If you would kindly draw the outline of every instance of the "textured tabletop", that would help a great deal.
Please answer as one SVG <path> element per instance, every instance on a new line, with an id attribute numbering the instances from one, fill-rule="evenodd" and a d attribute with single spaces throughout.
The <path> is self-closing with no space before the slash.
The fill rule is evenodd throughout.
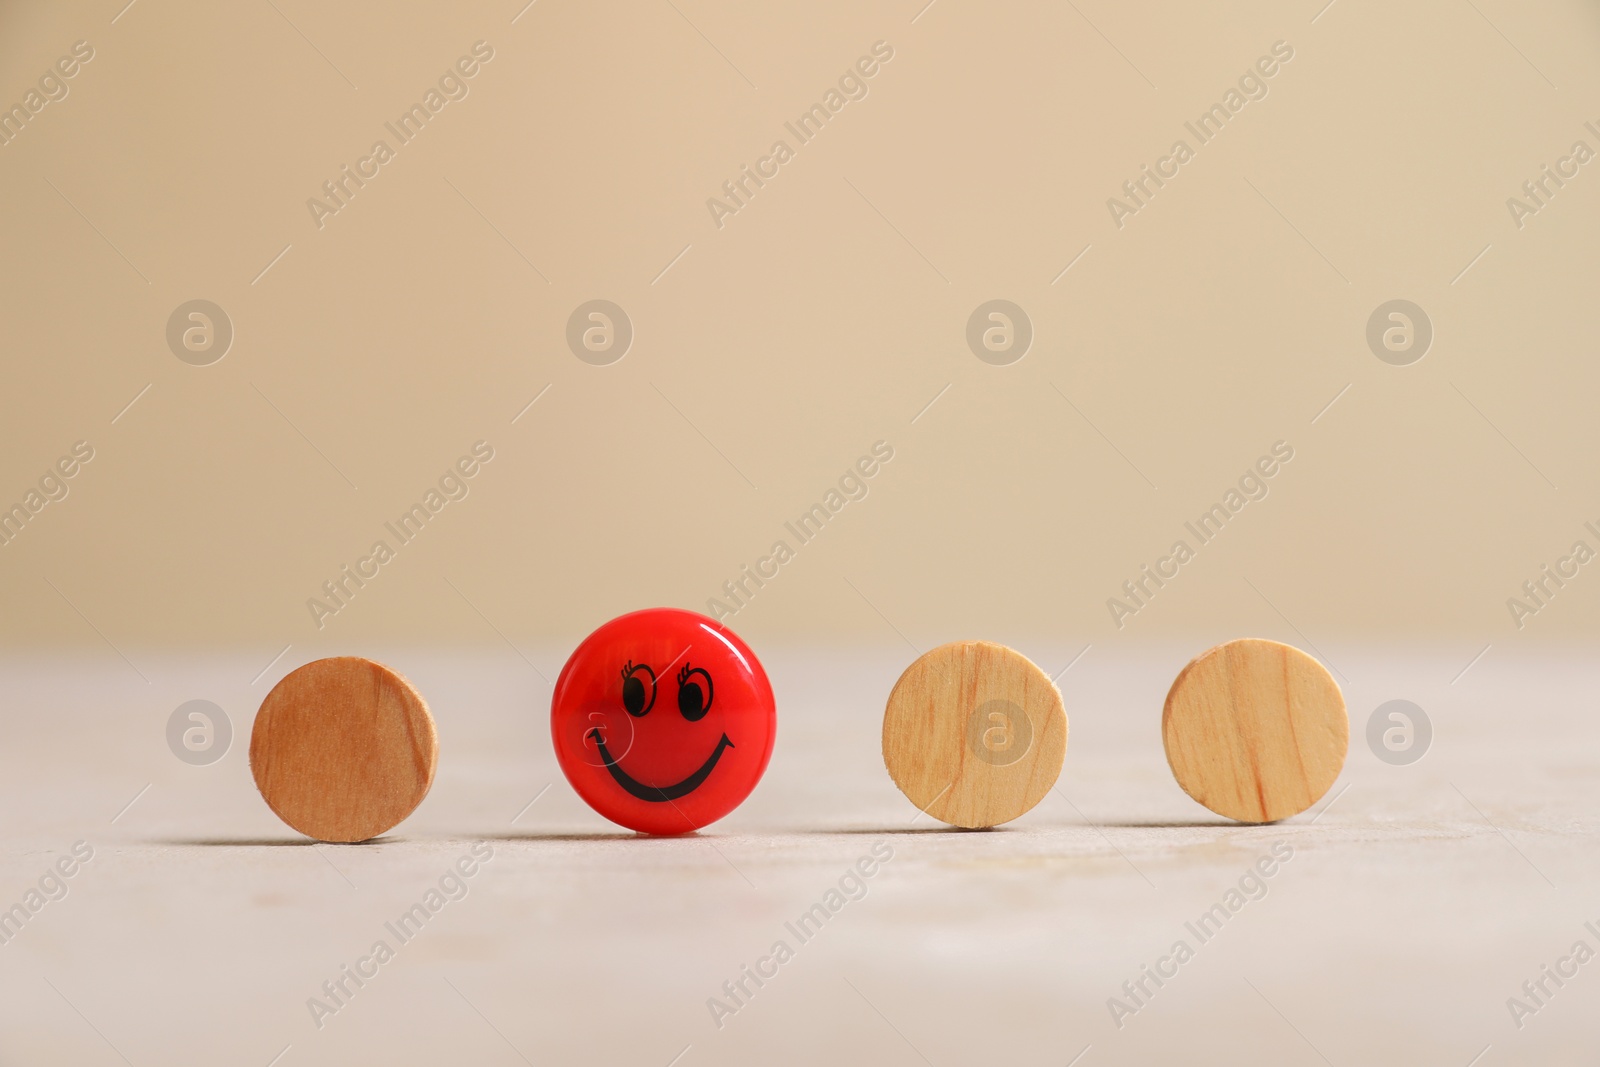
<path id="1" fill-rule="evenodd" d="M 1304 816 L 1265 828 L 1227 824 L 1187 799 L 1167 771 L 1159 740 L 1160 701 L 1186 650 L 1111 655 L 1094 648 L 1060 677 L 1072 734 L 1060 785 L 1029 815 L 996 832 L 948 832 L 912 808 L 889 782 L 878 749 L 883 700 L 910 651 L 781 651 L 767 660 L 779 698 L 779 744 L 766 778 L 743 808 L 695 837 L 647 840 L 616 829 L 585 808 L 559 774 L 547 740 L 548 686 L 560 652 L 516 658 L 394 650 L 387 654 L 430 698 L 442 738 L 438 782 L 418 812 L 386 839 L 362 846 L 313 846 L 278 823 L 253 790 L 243 751 L 256 702 L 286 665 L 252 685 L 255 659 L 143 662 L 147 685 L 119 662 L 39 661 L 6 665 L 9 737 L 0 778 L 6 830 L 0 894 L 6 906 L 47 882 L 42 905 L 0 948 L 0 1062 L 108 1064 L 565 1063 L 816 1063 L 1241 1064 L 1577 1063 L 1592 1043 L 1600 986 L 1577 943 L 1600 949 L 1600 852 L 1595 846 L 1600 730 L 1592 713 L 1600 671 L 1579 661 L 1489 653 L 1453 682 L 1474 649 L 1400 653 L 1325 646 L 1351 707 L 1352 752 L 1328 799 Z M 228 711 L 235 733 L 230 752 L 213 766 L 189 767 L 169 753 L 162 730 L 173 707 L 201 692 Z M 1428 711 L 1432 750 L 1409 767 L 1380 762 L 1365 741 L 1371 709 L 1402 696 Z M 1023 648 L 1055 673 L 1078 649 L 1043 642 Z"/>

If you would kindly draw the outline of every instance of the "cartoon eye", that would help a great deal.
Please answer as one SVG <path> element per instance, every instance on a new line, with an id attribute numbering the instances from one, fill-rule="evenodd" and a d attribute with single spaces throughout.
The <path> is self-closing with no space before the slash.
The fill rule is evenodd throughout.
<path id="1" fill-rule="evenodd" d="M 651 711 L 656 695 L 656 681 L 654 673 L 647 664 L 634 665 L 630 660 L 622 671 L 622 699 L 625 710 L 634 717 L 640 717 Z"/>
<path id="2" fill-rule="evenodd" d="M 686 664 L 678 675 L 679 692 L 678 697 L 678 706 L 681 714 L 689 721 L 698 721 L 709 711 L 713 697 L 713 689 L 711 677 L 703 668 L 693 668 Z"/>

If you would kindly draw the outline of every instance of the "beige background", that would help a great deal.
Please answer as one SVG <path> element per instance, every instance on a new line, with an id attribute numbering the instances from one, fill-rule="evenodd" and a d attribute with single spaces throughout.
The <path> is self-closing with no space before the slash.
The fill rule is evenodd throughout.
<path id="1" fill-rule="evenodd" d="M 802 5 L 761 13 L 704 3 L 614 5 L 497 5 L 321 10 L 285 1 L 228 8 L 141 2 L 126 10 L 7 5 L 0 30 L 0 98 L 11 102 L 80 38 L 96 56 L 0 156 L 6 214 L 0 500 L 17 501 L 57 456 L 87 438 L 97 458 L 0 556 L 0 633 L 13 644 L 135 649 L 221 643 L 308 659 L 373 640 L 494 644 L 500 638 L 570 644 L 611 614 L 651 603 L 701 608 L 880 438 L 897 458 L 733 623 L 750 639 L 937 641 L 959 636 L 1047 638 L 1061 649 L 1157 637 L 1202 643 L 1246 631 L 1319 640 L 1439 638 L 1467 659 L 1486 643 L 1588 636 L 1600 620 L 1587 572 L 1519 634 L 1504 602 L 1596 520 L 1592 267 L 1600 215 L 1590 166 L 1519 232 L 1504 202 L 1600 119 L 1594 6 L 1479 3 L 1163 5 Z M 497 457 L 428 531 L 320 632 L 305 603 L 479 438 Z M 1119 632 L 1104 603 L 1280 438 L 1297 458 L 1151 606 Z M 469 87 L 319 231 L 305 204 L 480 39 L 495 50 Z M 1122 230 L 1105 204 L 1280 39 L 1295 59 Z M 895 55 L 828 127 L 719 231 L 705 204 L 880 39 Z M 981 364 L 963 342 L 967 316 L 996 296 L 1022 305 L 1037 331 L 1031 352 L 1009 368 Z M 1409 368 L 1380 363 L 1363 340 L 1372 309 L 1397 296 L 1419 302 L 1435 324 L 1432 351 Z M 566 349 L 567 316 L 594 297 L 625 307 L 637 336 L 621 363 L 589 367 Z M 194 297 L 221 304 L 237 333 L 221 363 L 186 366 L 165 345 L 167 316 Z"/>

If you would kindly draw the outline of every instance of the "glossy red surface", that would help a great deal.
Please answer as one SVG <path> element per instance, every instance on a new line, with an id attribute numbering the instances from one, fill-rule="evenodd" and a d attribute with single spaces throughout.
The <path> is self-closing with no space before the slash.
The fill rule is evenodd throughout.
<path id="1" fill-rule="evenodd" d="M 648 834 L 678 834 L 698 829 L 727 815 L 752 792 L 769 762 L 775 738 L 775 704 L 771 686 L 756 656 L 738 636 L 709 617 L 678 609 L 660 608 L 629 613 L 607 622 L 585 639 L 565 663 L 552 695 L 551 724 L 556 756 L 570 784 L 591 807 L 615 823 Z"/>

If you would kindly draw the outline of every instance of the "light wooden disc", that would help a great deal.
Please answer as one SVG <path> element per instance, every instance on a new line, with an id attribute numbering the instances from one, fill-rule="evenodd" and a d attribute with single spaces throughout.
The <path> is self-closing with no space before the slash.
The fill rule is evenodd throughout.
<path id="1" fill-rule="evenodd" d="M 1179 784 L 1192 798 L 1219 815 L 1247 823 L 1275 822 L 1307 810 L 1327 792 L 1339 775 L 1348 749 L 1348 719 L 1342 693 L 1332 676 L 1315 658 L 1292 646 L 1265 639 L 1246 638 L 1227 642 L 1198 655 L 1177 676 L 1166 699 L 1161 727 L 1167 759 Z"/>
<path id="2" fill-rule="evenodd" d="M 940 821 L 965 828 L 993 827 L 1017 818 L 1035 806 L 1053 786 L 1061 771 L 1067 742 L 1068 723 L 1059 691 L 1042 670 L 1013 649 L 989 642 L 969 641 L 945 644 L 921 656 L 907 668 L 891 691 L 885 714 L 882 739 L 885 764 L 896 785 L 919 808 Z"/>
<path id="3" fill-rule="evenodd" d="M 249 758 L 256 784 L 267 804 L 288 825 L 311 838 L 331 842 L 362 842 L 387 832 L 411 814 L 426 796 L 434 777 L 437 760 L 437 738 L 433 720 L 420 694 L 398 672 L 361 657 L 334 657 L 307 663 L 284 677 L 265 698 L 254 721 Z"/>

